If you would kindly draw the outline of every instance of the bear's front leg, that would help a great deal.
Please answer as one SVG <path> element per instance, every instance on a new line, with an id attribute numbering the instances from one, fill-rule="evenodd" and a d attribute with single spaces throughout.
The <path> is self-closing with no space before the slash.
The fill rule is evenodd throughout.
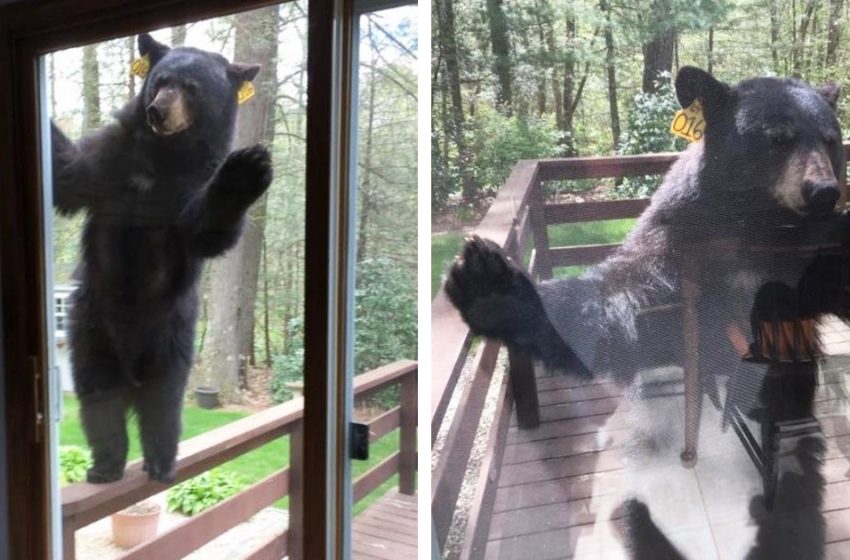
<path id="1" fill-rule="evenodd" d="M 498 245 L 491 241 L 475 236 L 467 242 L 461 255 L 454 263 L 449 271 L 445 284 L 446 294 L 475 334 L 500 340 L 542 361 L 551 367 L 586 375 L 588 370 L 559 336 L 549 320 L 535 285 L 528 273 L 509 258 Z"/>
<path id="2" fill-rule="evenodd" d="M 57 210 L 63 214 L 70 215 L 82 209 L 94 195 L 94 182 L 87 164 L 80 155 L 77 147 L 55 124 L 51 123 L 53 203 Z"/>
<path id="3" fill-rule="evenodd" d="M 255 201 L 265 193 L 271 183 L 273 175 L 271 163 L 271 156 L 267 148 L 259 144 L 254 146 L 234 151 L 227 158 L 205 189 L 193 200 L 187 206 L 182 215 L 183 223 L 190 232 L 191 248 L 198 256 L 213 257 L 219 255 L 236 244 L 240 235 L 245 212 Z"/>

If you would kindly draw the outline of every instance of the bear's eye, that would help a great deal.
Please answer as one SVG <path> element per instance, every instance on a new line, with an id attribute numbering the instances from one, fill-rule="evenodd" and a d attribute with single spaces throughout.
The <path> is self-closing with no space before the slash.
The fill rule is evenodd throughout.
<path id="1" fill-rule="evenodd" d="M 188 82 L 184 84 L 184 90 L 191 96 L 195 96 L 198 92 L 198 87 L 195 83 L 189 82 Z"/>
<path id="2" fill-rule="evenodd" d="M 769 128 L 764 131 L 765 135 L 772 144 L 779 146 L 786 146 L 791 144 L 795 139 L 795 134 L 793 130 L 783 126 L 776 126 L 778 127 Z"/>

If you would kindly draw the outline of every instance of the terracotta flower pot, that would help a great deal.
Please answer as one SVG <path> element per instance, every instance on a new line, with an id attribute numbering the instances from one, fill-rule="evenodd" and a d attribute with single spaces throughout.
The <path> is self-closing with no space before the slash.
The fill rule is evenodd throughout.
<path id="1" fill-rule="evenodd" d="M 124 549 L 128 549 L 151 539 L 157 535 L 159 518 L 161 513 L 161 505 L 151 502 L 142 502 L 111 515 L 113 543 Z"/>

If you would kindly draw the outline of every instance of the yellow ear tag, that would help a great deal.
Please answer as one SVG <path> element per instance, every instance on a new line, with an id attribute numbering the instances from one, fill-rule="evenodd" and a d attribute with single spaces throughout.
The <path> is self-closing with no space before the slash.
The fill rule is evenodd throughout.
<path id="1" fill-rule="evenodd" d="M 148 73 L 150 69 L 150 60 L 148 54 L 134 60 L 131 65 L 131 70 L 133 74 L 143 79 Z"/>
<path id="2" fill-rule="evenodd" d="M 244 81 L 239 89 L 237 93 L 237 100 L 240 105 L 244 103 L 250 99 L 255 95 L 255 89 L 251 81 Z"/>
<path id="3" fill-rule="evenodd" d="M 689 107 L 677 111 L 670 126 L 670 132 L 691 142 L 698 141 L 702 138 L 706 127 L 701 100 L 697 97 Z"/>

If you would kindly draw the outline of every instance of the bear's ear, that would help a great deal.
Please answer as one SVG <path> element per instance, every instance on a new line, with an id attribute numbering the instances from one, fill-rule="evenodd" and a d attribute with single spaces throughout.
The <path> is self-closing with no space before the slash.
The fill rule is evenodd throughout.
<path id="1" fill-rule="evenodd" d="M 816 88 L 817 93 L 822 97 L 833 110 L 837 110 L 837 104 L 840 93 L 840 86 L 834 81 L 830 81 Z"/>
<path id="2" fill-rule="evenodd" d="M 717 80 L 703 70 L 685 65 L 678 73 L 675 82 L 675 87 L 678 100 L 683 109 L 690 106 L 696 98 L 701 99 L 706 120 L 710 123 L 713 117 L 728 104 L 731 97 L 730 89 L 728 85 Z"/>
<path id="3" fill-rule="evenodd" d="M 261 65 L 256 64 L 252 64 L 230 63 L 227 70 L 228 75 L 235 83 L 240 84 L 246 81 L 252 81 L 261 69 Z"/>
<path id="4" fill-rule="evenodd" d="M 147 55 L 150 61 L 150 65 L 153 66 L 162 58 L 167 54 L 170 48 L 158 42 L 146 33 L 144 33 L 138 36 L 138 46 L 141 57 Z"/>

